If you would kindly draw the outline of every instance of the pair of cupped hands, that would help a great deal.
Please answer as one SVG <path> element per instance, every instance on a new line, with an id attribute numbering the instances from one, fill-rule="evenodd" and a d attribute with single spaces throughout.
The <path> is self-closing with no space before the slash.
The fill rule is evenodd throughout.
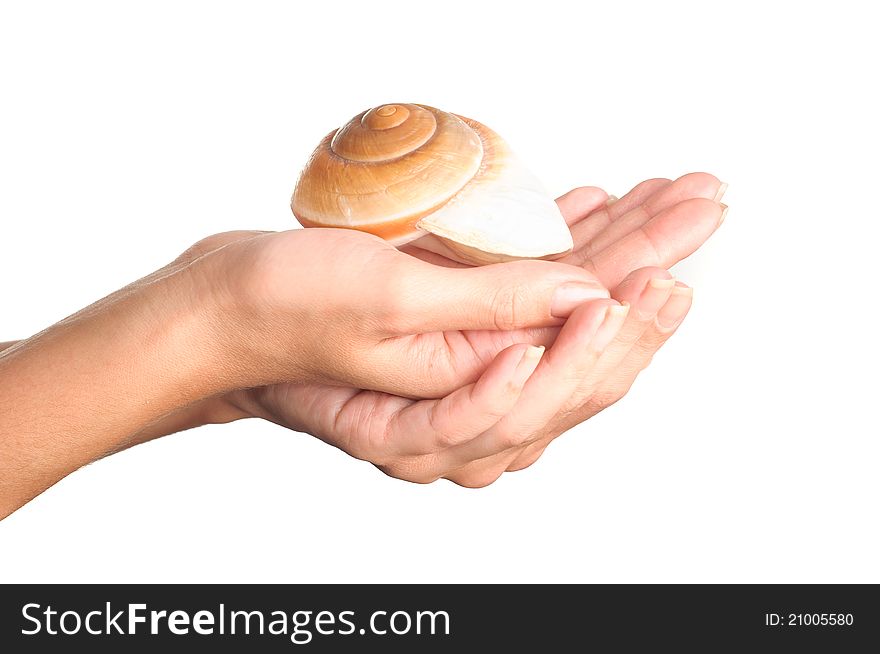
<path id="1" fill-rule="evenodd" d="M 163 271 L 185 268 L 206 279 L 236 325 L 236 336 L 227 345 L 244 353 L 234 374 L 238 388 L 201 402 L 166 420 L 190 427 L 189 422 L 223 422 L 255 416 L 313 435 L 399 478 L 422 483 L 444 478 L 468 487 L 487 486 L 506 471 L 519 470 L 533 464 L 556 437 L 619 400 L 684 319 L 691 305 L 692 290 L 666 270 L 698 248 L 722 222 L 727 207 L 719 203 L 725 187 L 712 174 L 692 173 L 675 180 L 653 179 L 642 182 L 618 200 L 596 187 L 577 188 L 556 200 L 573 234 L 574 251 L 557 261 L 520 261 L 470 268 L 440 253 L 409 245 L 398 250 L 378 238 L 355 231 L 335 229 L 221 233 L 199 242 Z M 138 435 L 141 442 L 156 436 L 162 428 L 155 425 Z"/>

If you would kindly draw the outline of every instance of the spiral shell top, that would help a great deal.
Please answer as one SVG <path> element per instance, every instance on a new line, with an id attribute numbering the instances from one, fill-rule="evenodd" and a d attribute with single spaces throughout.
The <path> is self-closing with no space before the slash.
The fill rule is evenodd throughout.
<path id="1" fill-rule="evenodd" d="M 387 104 L 361 113 L 322 140 L 302 172 L 290 205 L 299 222 L 307 227 L 343 227 L 370 232 L 399 245 L 433 233 L 462 258 L 475 264 L 521 258 L 548 258 L 571 250 L 571 236 L 555 203 L 548 197 L 535 178 L 518 162 L 500 136 L 475 121 L 419 104 Z"/>

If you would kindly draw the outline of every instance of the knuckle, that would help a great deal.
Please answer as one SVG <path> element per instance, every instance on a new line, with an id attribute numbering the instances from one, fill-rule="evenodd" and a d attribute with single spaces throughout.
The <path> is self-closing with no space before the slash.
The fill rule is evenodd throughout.
<path id="1" fill-rule="evenodd" d="M 645 332 L 632 347 L 634 356 L 637 356 L 639 363 L 633 367 L 641 370 L 649 365 L 654 355 L 670 336 L 660 332 L 657 328 L 650 328 Z"/>
<path id="2" fill-rule="evenodd" d="M 629 388 L 622 385 L 611 389 L 606 389 L 596 392 L 591 398 L 591 404 L 599 410 L 602 410 L 615 404 L 623 398 L 627 393 Z"/>
<path id="3" fill-rule="evenodd" d="M 671 279 L 672 275 L 666 269 L 659 266 L 645 266 L 631 273 L 630 277 L 638 277 L 647 281 L 654 278 Z"/>
<path id="4" fill-rule="evenodd" d="M 413 327 L 407 300 L 407 293 L 405 288 L 406 278 L 397 268 L 397 264 L 391 263 L 372 289 L 372 297 L 376 320 L 380 328 L 390 332 L 403 334 L 412 331 Z"/>
<path id="5" fill-rule="evenodd" d="M 394 295 L 387 295 L 378 309 L 376 317 L 377 325 L 381 330 L 396 334 L 404 334 L 411 331 L 411 324 L 401 301 L 399 297 Z"/>
<path id="6" fill-rule="evenodd" d="M 620 377 L 616 379 L 613 386 L 596 391 L 577 409 L 570 412 L 569 417 L 576 418 L 568 422 L 579 423 L 597 414 L 622 400 L 629 392 L 637 375 L 637 371 L 632 372 L 624 372 Z"/>
<path id="7" fill-rule="evenodd" d="M 540 448 L 535 448 L 534 451 L 528 451 L 518 458 L 508 466 L 507 471 L 512 472 L 523 470 L 533 465 L 543 454 L 546 449 L 542 447 Z"/>
<path id="8" fill-rule="evenodd" d="M 522 386 L 511 379 L 495 389 L 488 390 L 481 395 L 472 394 L 471 401 L 474 409 L 478 411 L 480 416 L 485 418 L 486 424 L 497 425 L 503 421 L 509 413 L 516 400 L 522 392 Z"/>
<path id="9" fill-rule="evenodd" d="M 434 440 L 435 450 L 440 451 L 452 447 L 458 444 L 461 439 L 461 435 L 458 430 L 454 428 L 456 422 L 450 418 L 443 402 L 434 405 L 431 409 L 428 416 L 428 423 L 431 429 L 434 430 Z"/>
<path id="10" fill-rule="evenodd" d="M 459 475 L 448 477 L 449 480 L 458 485 L 467 488 L 475 489 L 484 488 L 492 484 L 498 480 L 504 472 L 503 468 L 500 470 L 493 468 L 485 470 L 473 471 L 465 472 Z"/>
<path id="11" fill-rule="evenodd" d="M 502 331 L 510 331 L 519 328 L 520 303 L 519 296 L 517 289 L 508 286 L 497 290 L 493 299 L 493 322 L 495 329 Z"/>
<path id="12" fill-rule="evenodd" d="M 485 404 L 482 411 L 482 415 L 486 417 L 487 422 L 493 424 L 497 424 L 505 418 L 508 414 L 511 406 L 519 396 L 522 390 L 522 386 L 509 380 L 504 385 L 498 396 Z"/>
<path id="13" fill-rule="evenodd" d="M 422 484 L 429 484 L 438 480 L 442 476 L 434 470 L 432 466 L 426 465 L 422 460 L 423 457 L 408 457 L 380 465 L 376 465 L 383 473 L 390 477 L 413 483 Z"/>
<path id="14" fill-rule="evenodd" d="M 454 353 L 443 347 L 429 338 L 417 338 L 395 350 L 397 358 L 393 369 L 400 370 L 409 376 L 407 383 L 407 392 L 414 397 L 425 398 L 442 398 L 456 391 L 464 384 L 470 383 L 480 373 L 462 364 Z M 453 425 L 460 424 L 461 420 L 453 412 L 451 407 L 438 403 L 433 406 L 428 415 L 428 426 L 434 432 L 445 432 Z M 376 365 L 384 365 L 377 361 Z"/>
<path id="15" fill-rule="evenodd" d="M 468 435 L 465 430 L 448 429 L 438 433 L 436 438 L 435 451 L 443 451 L 457 446 L 466 441 Z"/>
<path id="16" fill-rule="evenodd" d="M 518 429 L 511 426 L 502 424 L 498 426 L 498 431 L 496 437 L 496 442 L 500 450 L 506 450 L 521 446 L 528 441 L 529 435 L 525 429 Z"/>

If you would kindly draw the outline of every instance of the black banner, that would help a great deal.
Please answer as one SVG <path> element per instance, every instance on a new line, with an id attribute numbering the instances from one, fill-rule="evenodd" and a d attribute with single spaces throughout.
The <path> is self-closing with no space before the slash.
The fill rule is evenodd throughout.
<path id="1" fill-rule="evenodd" d="M 210 647 L 210 651 L 280 652 L 381 650 L 386 652 L 467 651 L 482 645 L 519 651 L 580 651 L 602 645 L 602 651 L 653 650 L 700 651 L 761 646 L 778 651 L 850 651 L 880 642 L 880 597 L 874 585 L 566 585 L 505 585 L 483 586 L 441 585 L 219 585 L 182 586 L 154 585 L 0 586 L 0 652 L 64 651 L 69 647 L 86 647 L 90 653 L 118 652 L 128 644 L 146 645 L 167 652 L 190 652 L 195 647 Z"/>

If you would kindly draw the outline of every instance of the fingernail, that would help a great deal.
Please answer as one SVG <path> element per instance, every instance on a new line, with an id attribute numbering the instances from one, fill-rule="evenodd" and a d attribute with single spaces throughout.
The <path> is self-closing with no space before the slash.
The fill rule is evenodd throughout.
<path id="1" fill-rule="evenodd" d="M 718 223 L 719 228 L 724 221 L 726 217 L 728 210 L 728 205 L 727 205 L 723 203 L 719 203 L 722 208 L 722 212 Z"/>
<path id="2" fill-rule="evenodd" d="M 681 285 L 677 285 L 673 288 L 668 300 L 660 310 L 657 315 L 657 322 L 660 327 L 666 330 L 671 330 L 678 326 L 684 318 L 692 302 L 693 290 L 689 287 Z"/>
<path id="3" fill-rule="evenodd" d="M 619 331 L 629 311 L 630 307 L 628 303 L 611 305 L 607 308 L 603 322 L 597 331 L 591 342 L 591 347 L 597 350 L 603 350 L 612 341 Z"/>
<path id="4" fill-rule="evenodd" d="M 606 206 L 610 206 L 619 200 L 619 198 L 618 197 L 613 195 L 609 195 L 607 200 L 606 201 Z"/>
<path id="5" fill-rule="evenodd" d="M 646 320 L 652 317 L 661 309 L 668 299 L 675 285 L 675 279 L 652 278 L 646 286 L 637 303 L 637 315 L 640 320 Z"/>
<path id="6" fill-rule="evenodd" d="M 563 285 L 556 289 L 551 302 L 551 316 L 558 318 L 566 318 L 579 306 L 586 302 L 597 299 L 609 297 L 608 290 L 597 284 L 593 285 L 582 283 L 572 283 Z"/>
<path id="7" fill-rule="evenodd" d="M 717 191 L 713 199 L 716 202 L 720 202 L 728 188 L 728 184 L 722 182 Z"/>
<path id="8" fill-rule="evenodd" d="M 511 382 L 518 387 L 524 385 L 528 379 L 533 373 L 537 367 L 543 355 L 545 350 L 544 346 L 536 346 L 530 345 L 524 352 L 511 377 Z"/>
<path id="9" fill-rule="evenodd" d="M 676 280 L 673 278 L 653 278 L 649 280 L 649 286 L 653 288 L 664 289 L 669 289 L 673 288 L 676 284 Z"/>

